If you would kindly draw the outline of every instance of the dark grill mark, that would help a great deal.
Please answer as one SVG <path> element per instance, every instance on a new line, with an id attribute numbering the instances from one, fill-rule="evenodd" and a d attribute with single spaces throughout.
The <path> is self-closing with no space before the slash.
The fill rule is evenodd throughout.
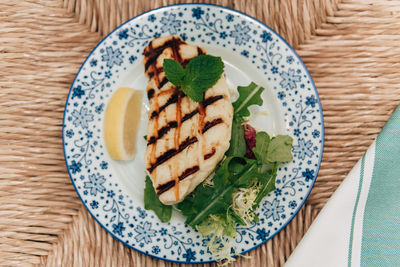
<path id="1" fill-rule="evenodd" d="M 198 111 L 200 110 L 196 109 L 191 112 L 187 114 L 185 114 L 181 121 L 181 123 L 186 122 L 184 121 L 188 120 L 198 113 L 200 112 Z"/>
<path id="2" fill-rule="evenodd" d="M 209 105 L 210 105 L 219 100 L 223 98 L 223 95 L 216 95 L 218 96 L 213 96 L 206 99 L 202 101 L 203 108 L 205 108 Z"/>
<path id="3" fill-rule="evenodd" d="M 157 189 L 157 195 L 161 195 L 163 193 L 167 191 L 171 188 L 175 186 L 175 180 L 172 180 L 164 184 L 158 186 Z"/>
<path id="4" fill-rule="evenodd" d="M 206 122 L 202 130 L 202 132 L 203 134 L 211 128 L 218 124 L 222 123 L 224 121 L 220 118 L 216 119 L 212 120 L 214 121 L 210 121 Z"/>
<path id="5" fill-rule="evenodd" d="M 175 121 L 171 121 L 165 126 L 158 130 L 158 132 L 157 137 L 153 136 L 150 139 L 147 145 L 150 145 L 156 143 L 156 141 L 160 139 L 172 128 L 176 128 L 177 126 L 177 122 Z"/>
<path id="6" fill-rule="evenodd" d="M 151 89 L 147 91 L 147 94 L 149 101 L 152 97 L 153 98 L 155 91 L 154 89 Z"/>
<path id="7" fill-rule="evenodd" d="M 163 72 L 163 67 L 161 67 L 157 68 L 155 64 L 155 62 L 153 62 L 154 71 L 149 71 L 147 74 L 149 78 L 155 77 L 153 76 L 157 73 L 158 74 L 162 72 Z"/>
<path id="8" fill-rule="evenodd" d="M 184 67 L 186 67 L 189 62 L 191 59 L 186 59 L 182 61 L 181 65 Z"/>
<path id="9" fill-rule="evenodd" d="M 150 117 L 150 119 L 152 119 L 156 117 L 165 109 L 170 105 L 178 102 L 178 96 L 180 93 L 182 97 L 183 96 L 182 92 L 176 92 L 169 98 L 165 104 L 160 107 L 158 111 L 153 111 Z M 163 92 L 167 92 L 165 91 L 161 91 L 161 93 Z"/>
<path id="10" fill-rule="evenodd" d="M 198 141 L 197 137 L 187 137 L 185 141 L 182 142 L 179 146 L 179 152 L 183 151 L 185 148 L 194 143 Z"/>
<path id="11" fill-rule="evenodd" d="M 156 139 L 153 135 L 152 138 L 151 136 L 147 145 L 149 145 L 155 143 Z"/>
<path id="12" fill-rule="evenodd" d="M 159 139 L 164 135 L 172 128 L 176 128 L 177 127 L 177 123 L 176 121 L 172 121 L 170 122 L 165 126 L 158 130 L 158 139 Z"/>
<path id="13" fill-rule="evenodd" d="M 185 68 L 191 59 L 190 57 L 189 59 L 185 59 L 184 62 L 183 60 L 181 64 L 183 68 L 184 67 Z"/>
<path id="14" fill-rule="evenodd" d="M 159 108 L 158 113 L 160 113 L 166 108 L 170 105 L 177 102 L 178 98 L 178 93 L 173 94 L 169 99 L 168 99 L 166 103 Z"/>
<path id="15" fill-rule="evenodd" d="M 158 87 L 160 90 L 168 81 L 166 77 L 164 77 L 162 81 L 160 83 Z"/>
<path id="16" fill-rule="evenodd" d="M 153 64 L 157 59 L 163 51 L 165 49 L 169 47 L 171 47 L 173 51 L 177 51 L 176 50 L 182 42 L 183 43 L 180 39 L 178 39 L 174 38 L 166 42 L 162 46 L 158 47 L 155 50 L 152 46 L 152 41 L 144 53 L 144 56 L 148 58 L 145 64 L 145 70 L 146 72 L 149 67 L 149 66 Z"/>
<path id="17" fill-rule="evenodd" d="M 199 140 L 195 137 L 187 137 L 187 139 L 180 144 L 178 150 L 174 149 L 171 149 L 167 151 L 163 154 L 158 157 L 157 156 L 156 162 L 152 164 L 148 170 L 151 174 L 155 168 L 168 160 L 174 156 L 181 152 L 187 147 L 192 144 L 198 141 Z"/>
<path id="18" fill-rule="evenodd" d="M 157 111 L 153 111 L 150 118 L 152 119 L 153 118 L 158 116 L 158 112 Z"/>
<path id="19" fill-rule="evenodd" d="M 188 63 L 189 63 L 192 58 L 188 59 L 186 59 L 181 62 L 181 65 L 184 67 L 186 67 Z M 202 55 L 204 54 L 200 47 L 197 47 L 197 49 L 198 55 Z"/>
<path id="20" fill-rule="evenodd" d="M 163 154 L 158 157 L 157 158 L 155 163 L 151 165 L 148 169 L 148 170 L 151 174 L 155 168 L 168 160 L 174 156 L 178 153 L 176 149 L 170 149 Z"/>
<path id="21" fill-rule="evenodd" d="M 198 56 L 199 55 L 200 55 L 204 54 L 201 48 L 199 47 L 197 47 Z"/>
<path id="22" fill-rule="evenodd" d="M 178 177 L 179 181 L 183 180 L 184 179 L 190 175 L 195 173 L 199 170 L 199 166 L 194 166 L 190 168 L 188 168 Z"/>
<path id="23" fill-rule="evenodd" d="M 216 151 L 214 147 L 213 147 L 211 152 L 205 155 L 204 156 L 204 160 L 206 160 L 210 158 L 214 155 Z"/>
<path id="24" fill-rule="evenodd" d="M 196 109 L 191 112 L 184 115 L 181 121 L 181 123 L 182 123 L 190 119 L 194 116 L 200 112 L 198 111 L 200 110 Z M 152 119 L 153 118 L 157 116 L 158 116 L 158 115 L 157 111 L 153 111 L 150 118 Z"/>
<path id="25" fill-rule="evenodd" d="M 173 50 L 173 55 L 174 59 L 175 59 L 180 63 L 182 63 L 182 58 L 180 54 L 180 45 L 182 42 L 179 39 L 175 39 L 176 40 L 173 46 L 171 46 L 172 52 Z M 179 40 L 179 42 L 177 42 L 176 41 L 178 41 Z"/>
<path id="26" fill-rule="evenodd" d="M 149 145 L 154 143 L 159 139 L 171 128 L 176 128 L 177 126 L 177 122 L 175 121 L 168 123 L 171 124 L 172 122 L 172 126 L 165 126 L 158 131 L 158 136 L 157 138 L 153 137 L 151 137 L 156 139 L 153 141 L 150 140 L 148 144 Z M 199 113 L 199 110 L 197 108 L 191 112 L 184 115 L 181 121 L 181 123 L 182 123 L 190 119 L 194 116 Z M 153 118 L 159 115 L 158 114 L 156 111 L 153 111 L 153 112 L 150 118 L 152 119 Z M 210 126 L 206 123 L 205 127 L 211 128 L 211 127 L 215 125 L 210 125 Z M 164 132 L 166 129 L 167 131 L 161 135 L 160 136 L 160 132 Z M 222 97 L 215 100 L 213 100 L 213 102 L 217 101 L 217 100 L 222 98 Z M 212 156 L 212 155 L 209 155 L 208 158 Z M 216 124 L 220 123 L 221 122 L 217 122 Z M 214 152 L 213 154 L 216 152 L 214 150 Z M 205 131 L 208 130 L 207 128 Z"/>

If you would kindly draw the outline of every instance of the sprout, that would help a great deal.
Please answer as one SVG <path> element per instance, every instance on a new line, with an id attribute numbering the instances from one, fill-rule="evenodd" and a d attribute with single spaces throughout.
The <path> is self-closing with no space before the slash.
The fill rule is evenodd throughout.
<path id="1" fill-rule="evenodd" d="M 232 198 L 232 210 L 248 225 L 257 217 L 253 209 L 254 204 L 258 194 L 262 186 L 255 180 L 248 188 L 239 188 L 233 193 Z"/>
<path id="2" fill-rule="evenodd" d="M 217 261 L 224 261 L 222 265 L 225 265 L 235 260 L 234 257 L 237 254 L 232 253 L 233 242 L 233 238 L 236 234 L 236 231 L 234 227 L 234 221 L 228 214 L 227 216 L 221 215 L 210 215 L 204 222 L 196 227 L 196 228 L 202 235 L 208 239 L 207 248 Z"/>
<path id="3" fill-rule="evenodd" d="M 217 261 L 223 261 L 223 266 L 236 260 L 233 258 L 239 254 L 232 252 L 233 244 L 233 239 L 236 234 L 234 219 L 228 213 L 225 215 L 211 215 L 201 224 L 195 227 L 202 235 L 208 239 L 207 248 Z M 256 217 L 253 207 L 258 194 L 261 188 L 261 184 L 255 181 L 247 188 L 239 188 L 235 190 L 232 196 L 232 203 L 231 208 L 236 215 L 239 216 L 248 226 Z"/>

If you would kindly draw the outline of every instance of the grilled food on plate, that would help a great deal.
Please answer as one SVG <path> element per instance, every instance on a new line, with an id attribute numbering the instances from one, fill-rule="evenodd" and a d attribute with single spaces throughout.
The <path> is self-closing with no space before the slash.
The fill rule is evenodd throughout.
<path id="1" fill-rule="evenodd" d="M 233 110 L 229 94 L 229 90 L 224 73 L 214 86 L 205 92 L 203 101 L 196 102 L 189 98 L 178 88 L 167 80 L 163 67 L 164 59 L 173 59 L 177 61 L 184 67 L 188 64 L 191 59 L 206 52 L 203 48 L 186 43 L 180 37 L 170 36 L 157 38 L 151 41 L 144 51 L 144 59 L 145 73 L 150 79 L 146 90 L 150 106 L 147 134 L 147 146 L 145 154 L 145 161 L 146 169 L 152 181 L 156 193 L 162 203 L 171 205 L 180 202 L 211 174 L 228 149 L 231 133 Z"/>

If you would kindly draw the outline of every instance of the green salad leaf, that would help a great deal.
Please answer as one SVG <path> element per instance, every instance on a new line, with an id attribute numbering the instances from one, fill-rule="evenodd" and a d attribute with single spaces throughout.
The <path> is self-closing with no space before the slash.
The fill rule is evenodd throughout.
<path id="1" fill-rule="evenodd" d="M 197 102 L 201 102 L 204 97 L 204 92 L 213 86 L 220 78 L 224 70 L 224 64 L 222 61 L 221 57 L 216 57 L 209 55 L 199 55 L 189 61 L 185 69 L 181 64 L 175 60 L 171 59 L 164 59 L 163 68 L 167 78 L 170 82 L 176 86 L 179 86 L 181 89 L 188 97 Z"/>
<path id="2" fill-rule="evenodd" d="M 256 135 L 256 146 L 257 147 L 253 148 L 253 152 L 257 160 L 263 163 L 268 163 L 267 157 L 268 155 L 268 148 L 270 143 L 270 139 L 269 135 L 265 132 L 258 132 Z"/>
<path id="3" fill-rule="evenodd" d="M 239 187 L 248 186 L 252 179 L 256 178 L 257 167 L 254 163 L 245 165 L 243 169 L 238 173 L 234 174 L 229 171 L 229 166 L 231 161 L 238 157 L 227 157 L 217 170 L 213 179 L 214 183 L 213 187 L 201 185 L 197 187 L 193 193 L 177 206 L 187 218 L 185 223 L 192 226 L 195 226 L 201 223 L 211 214 L 218 214 L 220 213 L 225 214 L 231 203 L 231 197 L 234 190 Z"/>
<path id="4" fill-rule="evenodd" d="M 246 143 L 244 137 L 244 128 L 242 124 L 241 120 L 234 118 L 232 124 L 231 136 L 230 145 L 228 150 L 226 153 L 227 156 L 237 156 L 242 157 L 245 155 L 246 151 Z"/>
<path id="5" fill-rule="evenodd" d="M 144 206 L 146 210 L 153 210 L 159 219 L 163 222 L 168 222 L 170 219 L 172 215 L 172 206 L 168 205 L 164 205 L 159 199 L 154 190 L 151 179 L 147 175 L 146 177 L 144 195 Z"/>
<path id="6" fill-rule="evenodd" d="M 248 110 L 249 106 L 254 105 L 262 105 L 263 101 L 261 97 L 261 93 L 263 92 L 264 88 L 252 82 L 250 85 L 246 86 L 238 86 L 239 98 L 232 104 L 234 108 L 234 116 L 239 117 L 246 117 L 250 116 L 250 111 Z"/>
<path id="7" fill-rule="evenodd" d="M 285 135 L 279 135 L 273 138 L 272 138 L 268 147 L 267 160 L 270 162 L 290 162 L 293 158 L 291 151 L 292 147 L 293 140 L 292 137 Z"/>
<path id="8" fill-rule="evenodd" d="M 219 237 L 222 237 L 224 235 L 231 237 L 235 237 L 236 236 L 235 225 L 235 221 L 230 215 L 226 216 L 223 214 L 218 214 L 214 215 L 210 215 L 209 217 L 196 227 L 196 228 L 203 236 L 207 236 L 211 234 L 215 234 Z"/>
<path id="9" fill-rule="evenodd" d="M 232 123 L 230 146 L 226 154 L 228 156 L 236 156 L 243 157 L 246 152 L 246 144 L 244 136 L 244 128 L 242 124 L 245 117 L 250 115 L 248 108 L 252 105 L 262 105 L 263 101 L 261 97 L 261 94 L 264 89 L 253 82 L 247 86 L 241 87 L 243 86 L 238 86 L 239 98 L 232 104 L 234 109 L 234 115 Z"/>
<path id="10" fill-rule="evenodd" d="M 269 179 L 265 179 L 265 183 L 262 186 L 254 202 L 253 208 L 256 208 L 262 200 L 267 194 L 271 192 L 275 189 L 276 172 L 275 170 L 275 174 L 270 176 L 272 177 Z"/>

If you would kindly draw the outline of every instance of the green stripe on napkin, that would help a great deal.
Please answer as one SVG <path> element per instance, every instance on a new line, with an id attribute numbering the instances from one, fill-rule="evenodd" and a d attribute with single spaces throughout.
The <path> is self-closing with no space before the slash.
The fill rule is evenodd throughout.
<path id="1" fill-rule="evenodd" d="M 375 160 L 370 188 L 365 208 L 364 215 L 363 232 L 361 248 L 361 266 L 399 266 L 400 242 L 400 107 L 398 107 L 377 138 L 376 143 Z"/>
<path id="2" fill-rule="evenodd" d="M 351 266 L 353 241 L 354 229 L 355 221 L 357 210 L 358 204 L 360 199 L 361 191 L 363 183 L 364 172 L 365 162 L 365 153 L 362 158 L 360 170 L 360 177 L 357 195 L 356 200 L 354 207 L 352 218 L 352 223 L 350 233 L 349 251 L 348 258 L 348 267 L 350 267 Z"/>

